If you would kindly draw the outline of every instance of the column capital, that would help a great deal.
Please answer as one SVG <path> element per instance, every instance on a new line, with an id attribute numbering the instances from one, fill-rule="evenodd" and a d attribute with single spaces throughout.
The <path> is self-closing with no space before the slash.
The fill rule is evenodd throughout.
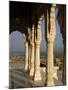
<path id="1" fill-rule="evenodd" d="M 34 47 L 35 46 L 33 41 L 32 43 L 31 41 L 31 46 Z"/>
<path id="2" fill-rule="evenodd" d="M 35 44 L 38 45 L 42 44 L 41 43 L 41 41 L 37 40 L 35 40 Z"/>
<path id="3" fill-rule="evenodd" d="M 56 3 L 54 3 L 53 2 L 52 7 L 56 7 Z"/>
<path id="4" fill-rule="evenodd" d="M 31 37 L 31 46 L 34 47 L 34 23 L 32 26 Z"/>

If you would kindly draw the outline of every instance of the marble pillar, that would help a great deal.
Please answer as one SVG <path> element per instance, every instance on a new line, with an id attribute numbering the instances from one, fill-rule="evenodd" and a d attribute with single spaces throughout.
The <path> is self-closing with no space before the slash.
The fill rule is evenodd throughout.
<path id="1" fill-rule="evenodd" d="M 28 71 L 30 72 L 31 60 L 31 47 L 29 43 L 28 45 Z"/>
<path id="2" fill-rule="evenodd" d="M 31 38 L 31 63 L 30 72 L 30 76 L 33 76 L 34 74 L 34 48 L 35 50 L 34 45 L 35 47 L 34 42 L 34 25 L 32 25 Z"/>
<path id="3" fill-rule="evenodd" d="M 53 86 L 54 84 L 53 74 L 54 72 L 54 62 L 53 49 L 55 36 L 56 35 L 55 28 L 56 28 L 55 25 L 55 5 L 52 5 L 51 7 L 50 14 L 49 12 L 50 16 L 50 17 L 49 19 L 48 12 L 47 13 L 47 20 L 51 19 L 50 20 L 50 22 L 48 21 L 46 21 L 50 23 L 49 26 L 50 24 L 50 28 L 48 28 L 49 27 L 47 22 L 47 80 L 46 84 L 47 82 L 47 86 Z M 49 29 L 50 29 L 50 30 L 49 31 Z"/>
<path id="4" fill-rule="evenodd" d="M 28 72 L 30 72 L 31 62 L 31 30 L 32 29 L 28 28 Z"/>
<path id="5" fill-rule="evenodd" d="M 34 81 L 40 81 L 41 79 L 40 66 L 40 50 L 41 38 L 41 20 L 38 21 L 37 34 L 35 34 L 35 68 L 34 77 Z"/>
<path id="6" fill-rule="evenodd" d="M 29 36 L 25 35 L 25 71 L 29 70 L 28 69 L 28 44 L 27 37 Z"/>

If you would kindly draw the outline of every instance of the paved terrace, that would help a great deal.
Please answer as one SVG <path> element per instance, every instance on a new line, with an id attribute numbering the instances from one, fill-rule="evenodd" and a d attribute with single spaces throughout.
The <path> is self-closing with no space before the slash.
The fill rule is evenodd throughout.
<path id="1" fill-rule="evenodd" d="M 45 67 L 41 67 L 40 72 L 41 72 L 42 80 L 43 81 L 39 81 L 35 82 L 37 81 L 33 82 L 35 81 L 30 77 L 29 76 L 28 72 L 25 72 L 24 68 L 24 64 L 23 63 L 21 64 L 22 63 L 19 63 L 15 64 L 10 64 L 10 66 L 9 70 L 10 68 L 9 73 L 10 71 L 9 76 L 9 88 L 25 88 L 38 87 L 46 86 L 45 83 L 46 78 Z M 58 67 L 54 67 L 54 86 L 60 85 L 58 86 L 63 85 L 62 82 L 62 74 L 61 70 L 57 70 L 60 69 Z"/>

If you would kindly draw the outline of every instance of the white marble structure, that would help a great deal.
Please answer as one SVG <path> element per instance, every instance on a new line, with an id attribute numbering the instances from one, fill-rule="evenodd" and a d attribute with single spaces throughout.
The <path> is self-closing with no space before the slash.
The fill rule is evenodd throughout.
<path id="1" fill-rule="evenodd" d="M 53 78 L 54 70 L 54 52 L 53 54 L 54 49 L 55 48 L 53 48 L 56 35 L 55 18 L 55 10 L 57 6 L 59 8 L 59 12 L 58 15 L 59 13 L 58 17 L 57 15 L 59 23 L 63 39 L 64 47 L 64 59 L 66 59 L 66 43 L 65 39 L 66 41 L 66 36 L 65 32 L 66 28 L 66 24 L 65 22 L 66 20 L 64 15 L 67 15 L 65 14 L 66 10 L 65 12 L 66 7 L 64 5 L 52 4 L 36 4 L 34 5 L 33 3 L 27 4 L 23 3 L 22 6 L 23 4 L 22 10 L 23 14 L 20 12 L 21 16 L 19 14 L 19 10 L 18 13 L 19 17 L 14 17 L 14 19 L 12 16 L 11 21 L 12 19 L 13 18 L 13 20 L 11 24 L 11 26 L 14 31 L 16 27 L 17 28 L 20 28 L 20 31 L 25 34 L 25 62 L 24 69 L 27 73 L 30 78 L 32 77 L 32 79 L 35 83 L 35 81 L 38 82 L 42 81 L 41 71 L 40 64 L 40 47 L 42 38 L 41 33 L 42 29 L 41 31 L 41 24 L 43 17 L 41 16 L 44 16 L 45 22 L 46 27 L 45 25 L 45 27 L 46 29 L 44 33 L 45 33 L 45 37 L 47 48 L 47 57 L 45 63 L 46 61 L 46 68 L 45 66 L 46 70 L 45 72 L 46 74 L 46 78 L 45 82 L 46 86 L 54 86 L 54 76 Z M 63 60 L 64 64 L 63 62 L 63 82 L 65 86 L 66 83 L 66 60 Z M 22 9 L 20 9 L 20 4 L 19 7 L 20 11 Z M 17 8 L 12 7 L 15 9 Z M 12 25 L 15 25 L 15 27 L 13 26 Z M 56 77 L 57 79 L 57 74 Z"/>

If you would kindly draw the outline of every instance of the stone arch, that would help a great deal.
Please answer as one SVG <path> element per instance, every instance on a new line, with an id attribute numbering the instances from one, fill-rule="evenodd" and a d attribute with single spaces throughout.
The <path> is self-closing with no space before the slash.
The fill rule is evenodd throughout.
<path id="1" fill-rule="evenodd" d="M 28 32 L 26 28 L 22 26 L 18 25 L 20 26 L 16 25 L 14 25 L 10 27 L 10 29 L 9 34 L 10 34 L 15 31 L 17 30 L 18 31 L 25 34 L 28 34 Z M 25 33 L 25 31 L 26 31 L 26 32 Z"/>
<path id="2" fill-rule="evenodd" d="M 24 33 L 22 32 L 20 27 L 14 27 L 12 28 L 11 28 L 10 32 L 10 36 L 13 32 L 17 31 L 21 33 L 22 34 Z"/>

